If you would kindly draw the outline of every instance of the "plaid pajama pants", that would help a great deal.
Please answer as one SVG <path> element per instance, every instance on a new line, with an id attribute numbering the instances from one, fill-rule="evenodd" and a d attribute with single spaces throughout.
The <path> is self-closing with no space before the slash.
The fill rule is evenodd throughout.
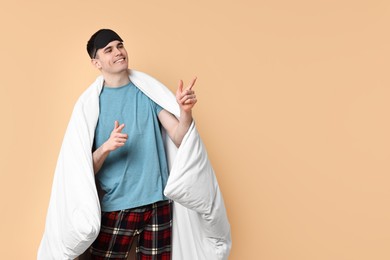
<path id="1" fill-rule="evenodd" d="M 149 205 L 136 208 L 112 212 L 102 212 L 101 230 L 97 238 L 92 245 L 90 250 L 91 254 L 91 259 L 95 260 L 112 259 L 126 259 L 132 244 L 134 237 L 139 234 L 138 241 L 136 249 L 137 259 L 142 260 L 171 260 L 171 244 L 172 222 L 172 202 L 167 200 L 154 203 Z"/>

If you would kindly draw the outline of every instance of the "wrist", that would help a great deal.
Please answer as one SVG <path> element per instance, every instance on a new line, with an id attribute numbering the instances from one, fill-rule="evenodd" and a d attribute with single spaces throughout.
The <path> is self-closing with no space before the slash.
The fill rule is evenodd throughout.
<path id="1" fill-rule="evenodd" d="M 179 120 L 179 125 L 182 127 L 188 128 L 191 124 L 193 120 L 192 113 L 187 111 L 187 112 L 185 111 L 183 112 L 181 112 Z"/>
<path id="2" fill-rule="evenodd" d="M 102 144 L 100 148 L 101 148 L 101 153 L 104 154 L 108 154 L 110 152 L 109 145 L 108 146 L 107 142 L 106 142 Z"/>
<path id="3" fill-rule="evenodd" d="M 187 110 L 181 109 L 180 113 L 180 117 L 191 118 L 192 118 L 192 110 Z"/>

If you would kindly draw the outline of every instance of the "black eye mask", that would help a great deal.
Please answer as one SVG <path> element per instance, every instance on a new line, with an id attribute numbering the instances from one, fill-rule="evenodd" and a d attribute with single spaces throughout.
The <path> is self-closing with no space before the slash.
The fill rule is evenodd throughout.
<path id="1" fill-rule="evenodd" d="M 113 31 L 109 29 L 101 29 L 97 34 L 94 40 L 94 51 L 92 57 L 93 58 L 95 58 L 98 50 L 105 47 L 108 44 L 113 41 L 117 40 L 121 42 L 123 42 L 123 41 L 118 34 Z"/>

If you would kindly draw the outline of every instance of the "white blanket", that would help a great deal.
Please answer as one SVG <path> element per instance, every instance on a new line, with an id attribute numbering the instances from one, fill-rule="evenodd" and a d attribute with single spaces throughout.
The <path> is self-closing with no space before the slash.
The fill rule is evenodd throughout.
<path id="1" fill-rule="evenodd" d="M 92 243 L 98 235 L 100 228 L 100 205 L 95 183 L 91 151 L 97 122 L 99 114 L 99 97 L 103 84 L 103 79 L 101 75 L 80 97 L 75 106 L 64 137 L 55 172 L 44 234 L 38 250 L 38 260 L 45 260 L 74 259 L 83 253 Z M 221 193 L 212 167 L 208 159 L 206 149 L 199 136 L 194 123 L 191 126 L 178 149 L 163 131 L 170 172 L 168 182 L 164 192 L 166 196 L 174 200 L 172 256 L 172 260 L 211 260 L 227 259 L 231 248 L 230 227 Z M 176 116 L 180 117 L 180 110 L 174 96 L 169 89 L 153 78 L 143 73 L 130 70 L 130 80 L 150 98 L 162 107 Z"/>

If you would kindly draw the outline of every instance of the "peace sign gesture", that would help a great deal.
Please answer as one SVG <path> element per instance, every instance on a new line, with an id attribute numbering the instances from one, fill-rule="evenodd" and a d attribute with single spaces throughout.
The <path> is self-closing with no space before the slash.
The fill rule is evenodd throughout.
<path id="1" fill-rule="evenodd" d="M 187 88 L 183 90 L 183 81 L 181 80 L 179 81 L 178 88 L 176 92 L 176 99 L 182 111 L 186 112 L 190 112 L 194 106 L 197 101 L 195 93 L 192 89 L 197 79 L 197 77 L 195 77 Z"/>

